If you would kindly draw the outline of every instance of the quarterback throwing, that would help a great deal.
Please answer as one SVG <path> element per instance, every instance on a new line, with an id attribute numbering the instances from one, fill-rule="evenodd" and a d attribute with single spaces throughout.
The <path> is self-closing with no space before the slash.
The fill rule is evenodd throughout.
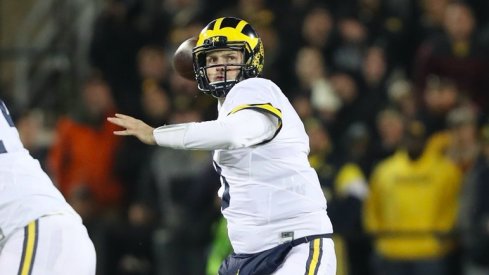
<path id="1" fill-rule="evenodd" d="M 140 120 L 120 114 L 107 120 L 124 128 L 114 134 L 135 136 L 145 143 L 180 149 L 213 150 L 213 164 L 221 179 L 221 187 L 219 191 L 222 212 L 228 223 L 228 234 L 234 251 L 222 264 L 219 271 L 221 275 L 273 274 L 278 275 L 301 274 L 315 274 L 332 275 L 336 273 L 336 261 L 333 242 L 331 238 L 332 226 L 326 210 L 326 201 L 320 187 L 317 175 L 308 162 L 309 145 L 308 138 L 301 120 L 280 88 L 271 81 L 260 77 L 263 67 L 264 53 L 262 41 L 249 23 L 237 18 L 225 17 L 211 21 L 201 32 L 193 50 L 193 65 L 198 88 L 205 93 L 214 96 L 218 102 L 218 119 L 211 121 L 170 125 L 154 129 Z"/>

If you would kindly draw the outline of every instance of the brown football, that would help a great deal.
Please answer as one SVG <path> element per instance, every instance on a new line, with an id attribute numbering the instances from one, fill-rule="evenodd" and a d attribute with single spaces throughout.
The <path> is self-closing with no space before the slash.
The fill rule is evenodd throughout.
<path id="1" fill-rule="evenodd" d="M 178 74 L 183 77 L 190 80 L 195 80 L 195 74 L 193 68 L 193 60 L 192 51 L 196 44 L 197 40 L 194 36 L 181 43 L 181 44 L 176 50 L 173 56 L 173 67 Z"/>

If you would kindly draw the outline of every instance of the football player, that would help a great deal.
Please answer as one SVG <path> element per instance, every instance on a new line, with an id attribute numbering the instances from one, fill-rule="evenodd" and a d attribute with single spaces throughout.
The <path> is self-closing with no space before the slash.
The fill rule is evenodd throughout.
<path id="1" fill-rule="evenodd" d="M 85 275 L 94 275 L 96 266 L 96 253 L 92 242 L 88 235 L 80 217 L 65 200 L 48 176 L 42 169 L 38 161 L 34 159 L 24 147 L 7 108 L 4 102 L 0 99 L 0 273 L 25 275 L 30 274 L 39 274 L 62 275 L 66 274 Z"/>
<path id="2" fill-rule="evenodd" d="M 336 260 L 332 238 L 332 226 L 326 210 L 326 200 L 321 190 L 317 175 L 308 162 L 309 144 L 303 123 L 280 88 L 271 81 L 260 77 L 264 63 L 264 51 L 262 41 L 249 23 L 238 18 L 226 17 L 211 21 L 201 32 L 193 52 L 194 73 L 200 90 L 217 98 L 219 111 L 217 120 L 163 126 L 155 129 L 137 119 L 121 114 L 107 118 L 113 123 L 124 128 L 114 134 L 135 136 L 145 143 L 180 149 L 213 150 L 214 165 L 221 178 L 221 187 L 218 193 L 222 201 L 221 210 L 228 223 L 228 234 L 234 251 L 221 265 L 219 275 L 273 274 L 278 275 L 303 274 L 314 274 L 333 275 L 336 271 Z"/>

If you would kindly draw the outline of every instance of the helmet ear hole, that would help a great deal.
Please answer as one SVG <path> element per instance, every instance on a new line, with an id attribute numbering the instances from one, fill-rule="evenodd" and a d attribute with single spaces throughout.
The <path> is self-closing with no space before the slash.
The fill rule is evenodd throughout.
<path id="1" fill-rule="evenodd" d="M 248 67 L 243 69 L 243 76 L 245 79 L 250 78 L 256 77 L 258 76 L 258 72 L 257 68 L 253 67 L 254 66 L 250 66 Z"/>

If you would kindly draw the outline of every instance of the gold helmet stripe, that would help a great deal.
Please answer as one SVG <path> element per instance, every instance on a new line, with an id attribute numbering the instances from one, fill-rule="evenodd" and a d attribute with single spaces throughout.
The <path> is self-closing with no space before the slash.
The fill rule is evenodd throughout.
<path id="1" fill-rule="evenodd" d="M 259 39 L 255 37 L 250 37 L 242 33 L 242 31 L 248 24 L 245 20 L 240 20 L 237 26 L 233 28 L 234 27 L 230 27 L 224 26 L 226 27 L 220 28 L 222 23 L 225 18 L 217 18 L 212 28 L 213 29 L 204 29 L 204 31 L 200 33 L 199 38 L 196 44 L 198 46 L 203 45 L 205 39 L 216 36 L 224 36 L 228 38 L 228 42 L 240 41 L 244 41 L 248 43 L 251 49 L 254 49 L 258 43 Z"/>
<path id="2" fill-rule="evenodd" d="M 241 20 L 236 27 L 236 30 L 241 33 L 243 29 L 248 23 L 246 21 L 242 20 Z"/>
<path id="3" fill-rule="evenodd" d="M 203 45 L 205 39 L 216 36 L 224 36 L 228 38 L 228 42 L 240 41 L 244 41 L 247 42 L 252 49 L 255 48 L 258 43 L 259 38 L 252 38 L 240 32 L 238 32 L 234 29 L 227 27 L 226 27 L 222 29 L 207 30 L 205 33 L 201 33 L 198 40 L 196 45 L 199 46 Z"/>
<path id="4" fill-rule="evenodd" d="M 213 30 L 216 31 L 220 29 L 220 26 L 224 18 L 220 18 L 218 19 L 217 19 L 214 25 L 214 26 Z"/>

